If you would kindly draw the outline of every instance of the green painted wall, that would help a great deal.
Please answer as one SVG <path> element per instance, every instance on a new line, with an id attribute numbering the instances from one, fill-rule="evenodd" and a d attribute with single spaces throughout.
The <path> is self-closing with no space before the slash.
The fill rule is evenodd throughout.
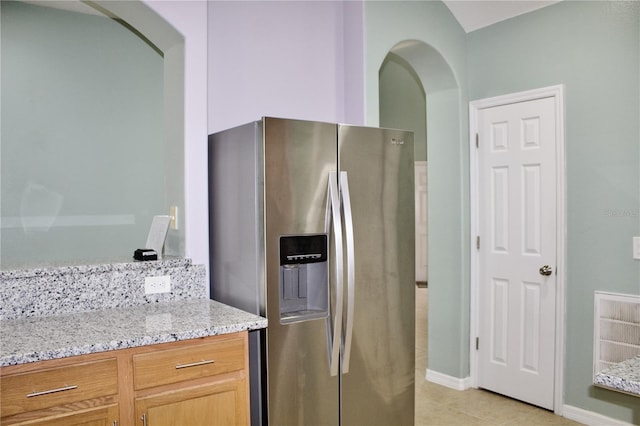
<path id="1" fill-rule="evenodd" d="M 366 63 L 365 72 L 367 124 L 376 125 L 383 95 L 378 93 L 379 70 L 388 52 L 400 41 L 418 40 L 431 46 L 441 53 L 456 77 L 459 89 L 427 96 L 427 114 L 430 197 L 430 241 L 429 369 L 461 379 L 469 374 L 468 259 L 468 136 L 467 101 L 559 84 L 565 84 L 566 128 L 567 222 L 567 314 L 565 382 L 565 404 L 636 424 L 640 423 L 638 399 L 592 387 L 593 319 L 593 295 L 596 290 L 640 294 L 640 262 L 631 257 L 631 238 L 640 234 L 640 2 L 565 1 L 465 35 L 444 5 L 439 2 L 365 2 Z M 430 122 L 440 122 L 439 137 L 431 134 Z"/>
<path id="2" fill-rule="evenodd" d="M 414 132 L 415 161 L 427 161 L 426 123 L 426 97 L 420 80 L 411 66 L 398 56 L 390 54 L 385 60 L 380 70 L 380 126 L 410 130 Z"/>
<path id="3" fill-rule="evenodd" d="M 139 37 L 114 20 L 104 17 L 3 0 L 1 6 L 2 89 L 1 108 L 1 212 L 2 216 L 1 247 L 2 267 L 29 266 L 53 263 L 85 263 L 96 259 L 111 260 L 130 259 L 134 250 L 144 245 L 153 214 L 168 214 L 165 204 L 165 166 L 163 124 L 163 58 Z"/>
<path id="4" fill-rule="evenodd" d="M 636 424 L 640 424 L 640 400 L 592 387 L 593 319 L 593 300 L 596 289 L 640 295 L 640 261 L 632 259 L 631 239 L 640 233 L 640 2 L 565 1 L 468 34 L 469 99 L 478 99 L 563 83 L 566 89 L 567 256 L 566 385 L 566 404 Z"/>
<path id="5" fill-rule="evenodd" d="M 421 42 L 429 46 L 444 59 L 456 81 L 458 88 L 431 93 L 430 82 L 422 82 L 427 89 L 427 153 L 429 160 L 429 243 L 429 326 L 428 369 L 462 379 L 469 375 L 469 261 L 468 116 L 466 48 L 465 33 L 445 5 L 435 1 L 368 1 L 364 3 L 365 15 L 365 116 L 368 125 L 379 125 L 379 71 L 390 50 L 400 42 L 410 40 Z M 429 69 L 416 71 L 423 79 L 429 77 Z"/>

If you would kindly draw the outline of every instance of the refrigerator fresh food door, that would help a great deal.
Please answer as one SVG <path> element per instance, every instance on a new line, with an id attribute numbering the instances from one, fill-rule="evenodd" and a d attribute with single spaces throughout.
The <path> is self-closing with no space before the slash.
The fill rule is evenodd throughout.
<path id="1" fill-rule="evenodd" d="M 290 273 L 291 266 L 281 267 L 280 246 L 281 237 L 325 234 L 325 217 L 327 210 L 327 190 L 329 173 L 337 171 L 337 153 L 336 126 L 331 124 L 270 118 L 264 118 L 264 145 L 265 179 L 264 184 L 267 315 L 268 320 L 267 339 L 269 425 L 339 425 L 339 375 L 330 375 L 327 332 L 327 319 L 333 314 L 335 299 L 329 300 L 329 314 L 319 319 L 316 312 L 305 320 L 303 307 L 294 313 L 300 317 L 292 321 L 292 314 L 281 308 L 280 298 L 286 296 L 280 287 L 281 273 Z M 331 283 L 335 283 L 335 259 L 329 254 L 327 274 Z M 327 242 L 329 247 L 334 247 L 333 235 L 328 235 Z M 288 287 L 287 294 L 295 296 L 295 291 Z"/>
<path id="2" fill-rule="evenodd" d="M 353 254 L 355 286 L 351 300 L 349 296 L 349 284 L 345 285 L 345 339 L 344 364 L 349 369 L 342 374 L 342 424 L 346 426 L 355 425 L 414 425 L 415 327 L 414 184 L 413 134 L 409 132 L 340 125 L 338 138 L 340 175 L 344 175 L 353 222 Z M 351 330 L 349 315 L 353 318 Z M 350 262 L 347 249 L 345 258 Z M 351 304 L 353 312 L 347 312 Z"/>

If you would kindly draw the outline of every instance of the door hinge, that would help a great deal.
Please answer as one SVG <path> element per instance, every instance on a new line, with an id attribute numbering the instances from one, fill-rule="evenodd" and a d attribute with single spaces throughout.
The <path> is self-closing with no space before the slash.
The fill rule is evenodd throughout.
<path id="1" fill-rule="evenodd" d="M 475 135 L 475 140 L 476 148 L 479 148 L 479 135 L 477 132 Z"/>
<path id="2" fill-rule="evenodd" d="M 476 239 L 476 247 L 478 251 L 480 248 L 480 236 L 477 236 Z"/>
<path id="3" fill-rule="evenodd" d="M 475 342 L 475 346 L 476 350 L 479 350 L 479 337 L 476 337 Z"/>

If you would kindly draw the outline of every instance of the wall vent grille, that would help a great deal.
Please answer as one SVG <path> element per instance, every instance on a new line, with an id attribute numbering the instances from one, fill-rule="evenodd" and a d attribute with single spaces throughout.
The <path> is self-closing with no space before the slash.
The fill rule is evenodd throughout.
<path id="1" fill-rule="evenodd" d="M 640 354 L 640 295 L 628 295 L 600 292 L 595 292 L 594 376 L 603 370 L 613 365 L 636 356 Z"/>

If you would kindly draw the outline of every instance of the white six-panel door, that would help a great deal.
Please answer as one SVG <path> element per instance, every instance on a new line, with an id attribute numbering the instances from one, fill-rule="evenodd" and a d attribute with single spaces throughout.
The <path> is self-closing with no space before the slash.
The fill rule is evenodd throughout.
<path id="1" fill-rule="evenodd" d="M 477 116 L 478 142 L 478 226 L 480 241 L 478 256 L 478 386 L 549 409 L 554 409 L 554 396 L 556 309 L 556 136 L 555 101 L 552 97 L 480 109 Z"/>

